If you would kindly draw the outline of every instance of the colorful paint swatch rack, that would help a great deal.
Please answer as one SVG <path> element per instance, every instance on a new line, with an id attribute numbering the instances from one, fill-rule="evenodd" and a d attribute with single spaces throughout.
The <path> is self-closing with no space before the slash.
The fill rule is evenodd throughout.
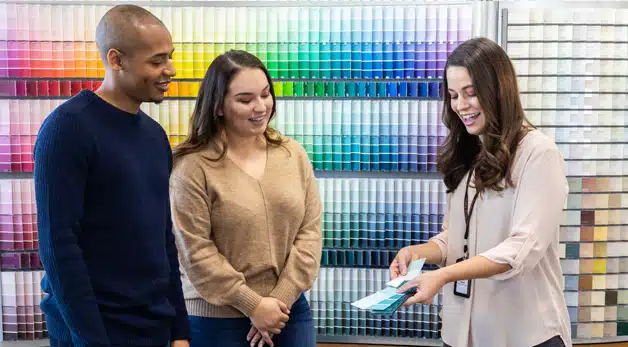
<path id="1" fill-rule="evenodd" d="M 217 55 L 230 49 L 243 49 L 255 54 L 266 64 L 273 78 L 440 78 L 447 57 L 457 44 L 472 36 L 472 8 L 468 5 L 428 6 L 405 5 L 391 6 L 339 6 L 216 7 L 206 6 L 147 6 L 169 28 L 176 43 L 176 67 L 182 78 L 202 78 L 207 67 Z M 109 7 L 77 3 L 67 6 L 16 4 L 2 4 L 0 23 L 7 23 L 0 28 L 0 77 L 103 77 L 102 65 L 94 41 L 96 24 Z M 69 26 L 58 26 L 57 21 Z"/>
<path id="2" fill-rule="evenodd" d="M 324 214 L 323 220 L 325 247 L 323 251 L 321 277 L 325 273 L 333 273 L 340 277 L 331 282 L 334 287 L 314 288 L 308 295 L 313 299 L 315 290 L 344 290 L 347 300 L 313 303 L 315 318 L 321 333 L 348 334 L 353 331 L 367 336 L 430 337 L 437 333 L 426 327 L 438 326 L 437 307 L 422 305 L 404 310 L 384 319 L 367 316 L 361 317 L 348 306 L 354 287 L 368 292 L 372 281 L 380 277 L 385 282 L 389 274 L 376 271 L 386 271 L 400 246 L 422 242 L 432 235 L 413 234 L 413 228 L 406 230 L 406 226 L 426 215 L 428 220 L 437 221 L 420 230 L 435 230 L 440 227 L 444 205 L 443 187 L 441 180 L 374 179 L 353 179 L 319 178 L 318 183 L 323 201 Z M 561 262 L 564 271 L 565 295 L 573 318 L 577 320 L 579 302 L 607 303 L 616 302 L 619 309 L 605 308 L 608 317 L 625 317 L 623 306 L 628 305 L 628 268 L 622 257 L 628 256 L 628 238 L 619 226 L 600 225 L 586 216 L 587 211 L 578 211 L 577 217 L 567 217 L 566 222 L 561 228 Z M 36 240 L 36 227 L 32 221 L 34 208 L 33 183 L 31 179 L 1 180 L 0 205 L 2 209 L 0 216 L 3 220 L 1 257 L 4 271 L 38 269 L 33 265 L 15 267 L 14 263 L 4 261 L 6 255 L 33 256 L 31 248 L 37 245 L 28 240 Z M 628 177 L 570 178 L 570 201 L 596 201 L 590 207 L 596 211 L 609 201 L 619 201 L 624 209 L 628 204 Z M 407 215 L 392 219 L 400 222 L 391 229 L 401 237 L 391 239 L 394 245 L 390 247 L 386 237 L 391 228 L 382 231 L 372 227 L 380 214 L 387 215 L 386 211 L 407 211 Z M 369 220 L 369 215 L 375 215 L 375 222 L 366 224 L 364 242 L 358 237 L 358 246 L 353 246 L 352 234 L 335 236 L 334 231 L 351 233 L 351 215 L 358 216 L 358 225 L 363 224 L 360 219 Z M 366 287 L 360 284 L 359 276 L 343 277 L 343 271 L 349 274 L 365 274 Z M 351 323 L 347 325 L 326 326 L 328 319 Z M 597 311 L 589 309 L 585 313 L 590 317 L 599 317 Z M 417 319 L 413 323 L 406 321 L 409 316 Z M 338 281 L 350 281 L 338 287 Z M 433 270 L 434 266 L 426 266 L 425 270 Z M 344 222 L 350 227 L 337 226 Z M 352 319 L 359 323 L 352 326 Z M 384 192 L 384 196 L 378 196 L 378 192 Z M 28 229 L 35 230 L 33 235 Z"/>
<path id="3" fill-rule="evenodd" d="M 560 232 L 565 297 L 571 318 L 572 334 L 575 339 L 594 339 L 628 337 L 628 226 L 628 126 L 628 86 L 626 78 L 628 74 L 628 11 L 624 9 L 587 9 L 586 8 L 507 8 L 507 39 L 505 45 L 518 73 L 523 103 L 532 122 L 554 139 L 566 159 L 566 171 L 575 177 L 569 179 L 570 193 L 565 207 L 563 225 Z"/>
<path id="4" fill-rule="evenodd" d="M 349 99 L 366 98 L 386 99 L 393 98 L 434 99 L 442 97 L 442 83 L 438 81 L 406 81 L 402 80 L 384 81 L 379 80 L 363 81 L 354 81 L 350 80 L 342 81 L 307 80 L 303 81 L 273 81 L 275 95 L 279 98 L 305 99 L 312 98 L 345 98 Z M 96 90 L 102 85 L 102 80 L 92 79 L 71 79 L 6 78 L 0 80 L 0 98 L 4 99 L 19 98 L 41 98 L 64 99 L 77 94 L 83 89 Z M 175 79 L 170 85 L 165 98 L 186 99 L 196 99 L 202 81 Z"/>
<path id="5" fill-rule="evenodd" d="M 343 171 L 436 172 L 436 149 L 444 139 L 447 130 L 440 122 L 441 103 L 430 100 L 282 100 L 277 101 L 277 115 L 272 124 L 282 133 L 297 140 L 305 147 L 316 170 Z M 35 99 L 9 99 L 0 101 L 0 171 L 33 172 L 32 152 L 38 130 L 46 115 L 63 102 L 63 100 Z M 162 125 L 168 134 L 172 145 L 180 143 L 188 132 L 189 118 L 194 107 L 194 100 L 167 100 L 160 104 L 144 104 L 141 108 Z"/>
<path id="6" fill-rule="evenodd" d="M 443 182 L 434 178 L 437 147 L 448 133 L 440 122 L 443 68 L 449 53 L 465 40 L 480 33 L 476 22 L 484 17 L 497 24 L 496 12 L 481 10 L 480 2 L 427 1 L 421 4 L 407 1 L 362 3 L 336 0 L 320 6 L 284 0 L 264 7 L 249 1 L 223 8 L 212 2 L 152 2 L 148 9 L 164 21 L 173 34 L 177 75 L 163 104 L 145 104 L 141 107 L 164 127 L 173 147 L 186 136 L 195 98 L 206 69 L 220 52 L 241 48 L 257 55 L 269 67 L 278 101 L 274 127 L 303 144 L 316 170 L 323 206 L 323 266 L 314 287 L 308 293 L 320 342 L 339 337 L 350 343 L 353 337 L 439 339 L 440 323 L 438 314 L 442 300 L 439 294 L 432 305 L 416 305 L 384 318 L 353 309 L 350 303 L 384 285 L 390 278 L 386 268 L 400 247 L 424 242 L 440 231 L 445 203 Z M 507 12 L 505 46 L 518 71 L 521 93 L 528 116 L 538 128 L 556 141 L 565 158 L 570 191 L 560 232 L 565 291 L 575 337 L 582 340 L 628 335 L 627 216 L 628 202 L 627 126 L 628 26 L 626 10 L 597 9 L 587 12 L 573 8 L 525 9 Z M 37 306 L 41 298 L 36 219 L 32 182 L 27 173 L 33 170 L 32 151 L 41 122 L 54 108 L 83 89 L 97 89 L 105 73 L 93 39 L 97 21 L 112 5 L 81 0 L 69 4 L 0 3 L 0 172 L 9 173 L 0 180 L 0 267 L 2 274 L 3 337 L 7 340 L 45 338 L 47 334 L 44 318 Z"/>
<path id="7" fill-rule="evenodd" d="M 277 103 L 277 115 L 272 125 L 283 133 L 296 139 L 305 147 L 316 170 L 345 171 L 435 172 L 436 152 L 448 132 L 439 119 L 443 103 L 432 100 L 394 99 L 388 100 L 359 100 L 324 99 L 298 100 L 280 99 Z M 569 125 L 561 124 L 558 114 L 555 118 L 544 117 L 539 129 L 556 141 L 566 160 L 566 171 L 568 176 L 623 175 L 628 171 L 626 158 L 628 154 L 628 129 L 620 124 L 602 125 L 592 125 L 588 121 Z M 32 154 L 37 132 L 45 116 L 65 100 L 61 99 L 0 99 L 0 172 L 33 172 Z M 194 100 L 166 100 L 161 105 L 145 104 L 141 107 L 162 125 L 168 134 L 173 146 L 181 142 L 187 133 L 189 125 L 189 119 L 194 107 Z"/>

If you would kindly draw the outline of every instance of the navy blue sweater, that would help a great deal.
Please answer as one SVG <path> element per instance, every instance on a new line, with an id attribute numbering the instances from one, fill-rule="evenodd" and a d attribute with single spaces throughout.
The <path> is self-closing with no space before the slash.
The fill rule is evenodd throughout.
<path id="1" fill-rule="evenodd" d="M 172 230 L 168 191 L 172 157 L 167 137 L 162 127 L 144 113 L 131 114 L 114 107 L 90 91 L 84 90 L 55 109 L 44 121 L 38 135 L 34 152 L 35 165 L 34 176 L 37 210 L 40 255 L 46 274 L 42 282 L 42 289 L 47 294 L 41 302 L 50 336 L 80 346 L 150 346 L 165 345 L 169 340 L 188 339 L 189 325 L 182 293 L 178 261 Z"/>

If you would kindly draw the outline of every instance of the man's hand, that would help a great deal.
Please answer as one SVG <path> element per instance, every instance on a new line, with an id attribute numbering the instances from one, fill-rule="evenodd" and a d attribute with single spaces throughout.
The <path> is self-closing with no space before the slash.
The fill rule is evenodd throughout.
<path id="1" fill-rule="evenodd" d="M 274 347 L 274 343 L 272 341 L 273 334 L 268 332 L 260 332 L 255 326 L 251 326 L 251 328 L 247 336 L 247 341 L 249 341 L 251 347 L 255 347 L 257 344 L 257 347 L 263 347 L 266 342 L 270 347 Z"/>
<path id="2" fill-rule="evenodd" d="M 174 340 L 176 341 L 172 341 L 171 346 L 172 347 L 190 347 L 189 341 L 187 340 Z"/>

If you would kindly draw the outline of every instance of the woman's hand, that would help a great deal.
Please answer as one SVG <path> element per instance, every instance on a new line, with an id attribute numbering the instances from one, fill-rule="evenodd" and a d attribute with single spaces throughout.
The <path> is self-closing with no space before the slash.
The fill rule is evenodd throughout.
<path id="1" fill-rule="evenodd" d="M 285 327 L 285 324 L 288 320 L 290 311 L 284 303 L 272 297 L 264 297 L 254 311 L 250 318 L 253 324 L 259 331 L 272 333 L 275 334 L 279 334 L 281 330 Z"/>
<path id="2" fill-rule="evenodd" d="M 268 332 L 260 332 L 253 324 L 247 336 L 247 341 L 249 341 L 251 347 L 255 347 L 257 344 L 257 347 L 263 347 L 265 343 L 272 347 L 275 345 L 272 341 L 273 334 Z"/>
<path id="3" fill-rule="evenodd" d="M 411 248 L 407 247 L 403 247 L 397 254 L 390 266 L 390 279 L 393 280 L 398 277 L 406 275 L 409 264 L 412 262 L 413 256 Z"/>
<path id="4" fill-rule="evenodd" d="M 426 304 L 431 304 L 433 299 L 440 290 L 447 282 L 446 278 L 440 269 L 434 271 L 424 272 L 419 276 L 412 280 L 406 283 L 398 289 L 398 293 L 403 293 L 413 288 L 416 288 L 416 293 L 405 302 L 402 306 L 408 306 L 419 303 Z"/>

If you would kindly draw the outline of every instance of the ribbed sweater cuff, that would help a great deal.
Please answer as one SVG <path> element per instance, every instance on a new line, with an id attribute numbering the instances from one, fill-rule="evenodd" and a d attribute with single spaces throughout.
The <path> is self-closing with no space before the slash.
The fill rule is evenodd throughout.
<path id="1" fill-rule="evenodd" d="M 243 313 L 248 317 L 250 317 L 261 301 L 262 297 L 246 285 L 242 285 L 238 293 L 234 298 L 230 305 Z"/>
<path id="2" fill-rule="evenodd" d="M 295 301 L 296 301 L 298 297 L 302 292 L 297 288 L 290 282 L 286 280 L 280 280 L 268 296 L 273 297 L 283 302 L 290 308 Z"/>
<path id="3" fill-rule="evenodd" d="M 171 341 L 182 340 L 189 340 L 191 332 L 190 331 L 189 321 L 187 315 L 183 315 L 183 317 L 177 316 L 171 327 Z"/>

